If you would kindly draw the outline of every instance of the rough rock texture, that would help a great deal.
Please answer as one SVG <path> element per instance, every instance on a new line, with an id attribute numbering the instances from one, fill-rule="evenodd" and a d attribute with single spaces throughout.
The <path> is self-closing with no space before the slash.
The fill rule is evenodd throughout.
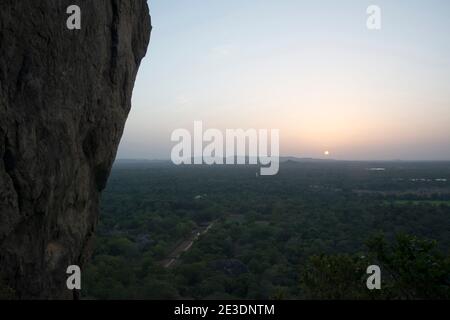
<path id="1" fill-rule="evenodd" d="M 139 64 L 146 52 L 151 29 L 149 13 L 146 0 L 0 0 L 0 274 L 10 288 L 14 289 L 18 298 L 56 299 L 73 297 L 73 293 L 66 288 L 66 268 L 73 264 L 83 266 L 90 253 L 90 245 L 97 224 L 100 192 L 104 188 L 111 168 L 130 108 L 132 91 Z M 82 12 L 82 30 L 69 31 L 66 26 L 67 7 L 73 4 L 78 5 Z"/>

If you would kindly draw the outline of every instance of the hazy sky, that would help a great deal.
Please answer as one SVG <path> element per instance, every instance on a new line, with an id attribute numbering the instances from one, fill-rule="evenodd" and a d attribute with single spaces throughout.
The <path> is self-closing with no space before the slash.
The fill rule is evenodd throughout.
<path id="1" fill-rule="evenodd" d="M 332 159 L 450 159 L 450 0 L 371 0 L 307 0 L 149 0 L 154 29 L 148 54 L 141 67 L 134 92 L 133 105 L 119 152 L 118 158 L 169 158 L 173 144 L 170 140 L 171 132 L 178 128 L 192 129 L 194 120 L 202 120 L 207 128 L 280 129 L 282 155 L 305 157 L 324 157 L 324 151 L 329 149 Z M 371 4 L 379 5 L 382 11 L 382 31 L 369 31 L 366 27 L 366 9 Z"/>

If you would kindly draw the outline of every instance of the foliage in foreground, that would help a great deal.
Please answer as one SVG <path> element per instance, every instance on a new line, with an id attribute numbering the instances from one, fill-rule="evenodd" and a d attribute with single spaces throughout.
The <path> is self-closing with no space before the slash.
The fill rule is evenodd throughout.
<path id="1" fill-rule="evenodd" d="M 1 276 L 0 277 L 0 300 L 11 300 L 15 298 L 15 294 L 14 290 L 7 285 Z"/>
<path id="2" fill-rule="evenodd" d="M 305 298 L 312 299 L 450 299 L 450 257 L 444 255 L 438 250 L 436 241 L 423 240 L 416 237 L 405 235 L 399 235 L 394 244 L 390 245 L 383 236 L 377 236 L 369 240 L 367 244 L 368 250 L 368 256 L 356 255 L 352 256 L 343 254 L 335 255 L 323 255 L 311 257 L 302 272 L 301 284 Z M 366 286 L 367 275 L 366 269 L 371 263 L 379 265 L 382 272 L 382 290 L 369 291 Z"/>

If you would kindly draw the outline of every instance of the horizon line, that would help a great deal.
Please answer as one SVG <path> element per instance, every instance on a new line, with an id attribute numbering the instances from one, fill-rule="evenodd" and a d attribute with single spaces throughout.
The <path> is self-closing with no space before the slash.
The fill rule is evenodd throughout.
<path id="1" fill-rule="evenodd" d="M 307 160 L 343 162 L 450 162 L 450 159 L 346 159 L 324 158 L 307 157 L 291 156 L 279 156 L 280 160 L 284 158 L 288 161 L 291 159 L 294 160 Z M 171 162 L 171 158 L 131 158 L 119 157 L 114 160 L 114 162 L 119 161 L 150 161 Z M 248 156 L 234 156 L 239 158 L 243 157 L 248 158 Z M 224 157 L 225 159 L 229 157 Z"/>

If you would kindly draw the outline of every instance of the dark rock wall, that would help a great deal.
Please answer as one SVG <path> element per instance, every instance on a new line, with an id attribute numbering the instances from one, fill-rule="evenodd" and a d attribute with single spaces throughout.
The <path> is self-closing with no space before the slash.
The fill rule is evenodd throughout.
<path id="1" fill-rule="evenodd" d="M 82 266 L 89 257 L 92 239 L 98 219 L 100 192 L 105 186 L 131 105 L 131 97 L 136 74 L 141 60 L 145 55 L 152 26 L 146 0 L 0 0 L 0 274 L 9 286 L 14 289 L 18 298 L 71 298 L 73 293 L 66 289 L 66 267 L 73 264 Z M 67 30 L 67 7 L 73 4 L 81 8 L 82 30 Z"/>

